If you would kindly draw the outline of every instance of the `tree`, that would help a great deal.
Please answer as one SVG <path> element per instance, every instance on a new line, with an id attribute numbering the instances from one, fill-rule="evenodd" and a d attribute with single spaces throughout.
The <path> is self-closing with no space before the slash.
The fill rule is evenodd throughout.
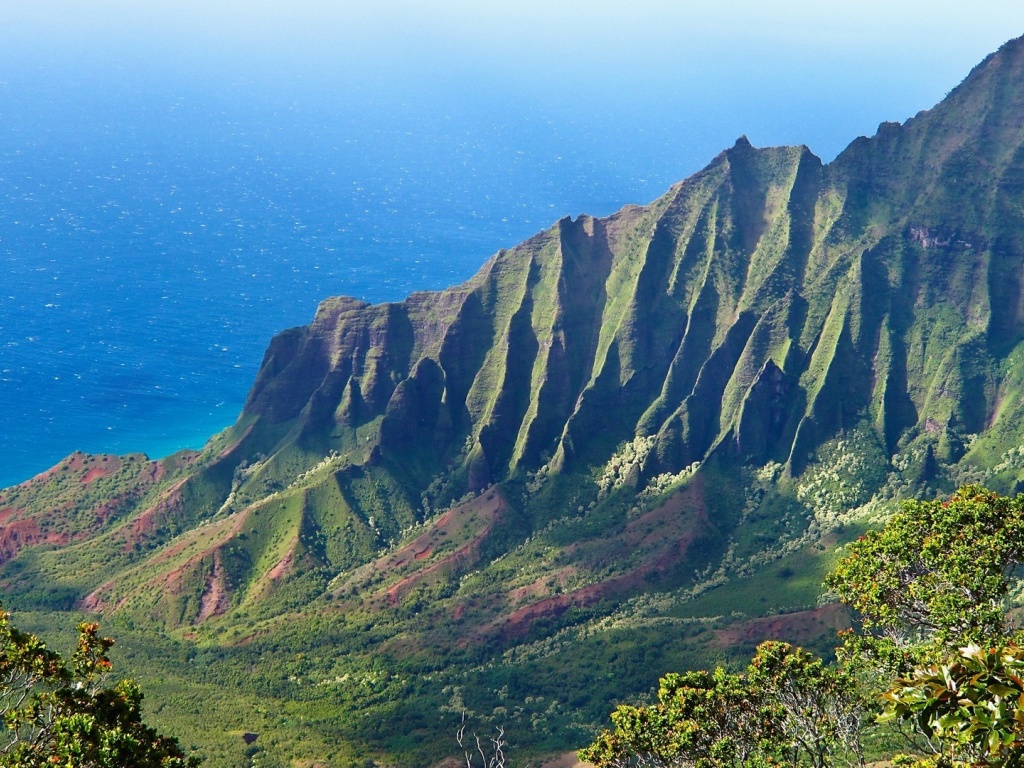
<path id="1" fill-rule="evenodd" d="M 126 679 L 106 688 L 104 684 L 111 667 L 108 652 L 114 641 L 99 635 L 97 623 L 79 624 L 78 642 L 69 666 L 34 634 L 20 631 L 10 623 L 10 615 L 0 609 L 0 711 L 4 726 L 0 733 L 0 766 L 7 768 L 51 768 L 62 765 L 71 768 L 194 768 L 200 761 L 184 755 L 175 739 L 162 736 L 141 721 L 142 694 L 136 683 Z"/>
<path id="2" fill-rule="evenodd" d="M 612 715 L 614 730 L 604 732 L 579 756 L 601 768 L 665 768 L 680 766 L 700 768 L 807 765 L 823 768 L 840 764 L 864 765 L 859 733 L 870 707 L 855 675 L 843 668 L 830 666 L 806 651 L 783 642 L 769 641 L 760 645 L 744 674 L 730 674 L 720 668 L 713 672 L 693 672 L 663 677 L 658 691 L 659 704 L 646 707 L 620 706 Z"/>
<path id="3" fill-rule="evenodd" d="M 686 766 L 694 768 L 714 768 L 720 766 L 747 768 L 781 765 L 782 750 L 778 708 L 750 689 L 744 676 L 728 673 L 719 667 L 714 672 L 698 671 L 667 675 L 660 681 L 657 704 L 644 707 L 620 706 L 610 715 L 615 729 L 603 731 L 594 743 L 579 753 L 580 758 L 602 768 L 668 768 L 672 766 Z"/>
<path id="4" fill-rule="evenodd" d="M 905 758 L 899 764 L 927 766 L 1018 766 L 1024 759 L 1024 651 L 1008 639 L 1007 598 L 1024 562 L 1024 496 L 1005 498 L 978 486 L 964 486 L 945 502 L 906 502 L 881 531 L 870 533 L 848 547 L 849 551 L 827 580 L 827 585 L 842 599 L 860 612 L 864 633 L 850 636 L 842 652 L 859 667 L 870 671 L 886 708 L 878 720 L 913 729 L 906 734 L 915 750 L 934 754 L 933 759 Z"/>
<path id="5" fill-rule="evenodd" d="M 908 739 L 915 756 L 896 755 L 892 765 L 922 768 L 977 767 L 1024 768 L 1024 648 L 1012 641 L 1007 625 L 1008 597 L 1024 566 L 1024 496 L 1005 498 L 977 486 L 964 486 L 946 502 L 906 502 L 881 531 L 871 532 L 852 544 L 826 584 L 860 614 L 861 632 L 846 633 L 835 665 L 828 665 L 802 650 L 780 642 L 762 643 L 744 674 L 694 672 L 663 678 L 657 704 L 646 707 L 620 706 L 612 715 L 613 726 L 579 755 L 602 768 L 750 768 L 754 766 L 805 765 L 826 768 L 839 764 L 864 765 L 859 738 L 873 711 L 882 710 L 876 722 L 895 724 Z"/>
<path id="6" fill-rule="evenodd" d="M 456 733 L 456 741 L 463 754 L 466 768 L 475 768 L 474 762 L 478 756 L 480 760 L 480 768 L 506 768 L 506 756 L 504 750 L 507 745 L 504 727 L 497 727 L 495 735 L 489 738 L 489 744 L 485 745 L 484 741 L 475 733 L 467 736 L 466 731 L 467 725 L 465 712 L 463 711 L 461 724 Z"/>
<path id="7" fill-rule="evenodd" d="M 860 739 L 861 730 L 873 708 L 872 704 L 854 671 L 843 665 L 829 665 L 802 649 L 783 642 L 767 641 L 760 645 L 748 668 L 749 685 L 761 696 L 775 703 L 781 712 L 779 726 L 793 764 L 806 764 L 822 768 L 842 763 L 859 766 L 865 764 Z"/>
<path id="8" fill-rule="evenodd" d="M 1005 498 L 978 486 L 964 486 L 947 501 L 905 501 L 881 531 L 871 531 L 848 547 L 848 554 L 828 577 L 825 585 L 861 614 L 864 630 L 902 646 L 935 643 L 949 647 L 1003 635 L 1005 627 L 1006 597 L 1016 572 L 1024 562 L 1024 496 Z"/>

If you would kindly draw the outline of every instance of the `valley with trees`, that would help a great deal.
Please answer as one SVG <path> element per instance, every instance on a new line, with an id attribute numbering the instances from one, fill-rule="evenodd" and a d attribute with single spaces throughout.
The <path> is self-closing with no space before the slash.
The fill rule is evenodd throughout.
<path id="1" fill-rule="evenodd" d="M 1010 596 L 1019 589 L 1024 539 L 1024 496 L 1004 498 L 977 486 L 963 486 L 947 501 L 906 502 L 881 530 L 872 531 L 849 545 L 827 580 L 828 588 L 855 611 L 857 629 L 844 631 L 832 664 L 781 641 L 762 642 L 744 673 L 717 670 L 668 675 L 660 681 L 656 706 L 620 706 L 612 715 L 614 730 L 604 732 L 580 755 L 600 768 L 635 766 L 812 766 L 865 765 L 867 758 L 893 757 L 893 765 L 942 766 L 1017 765 L 1024 756 L 1024 658 L 1018 629 L 1008 621 L 1016 602 Z"/>

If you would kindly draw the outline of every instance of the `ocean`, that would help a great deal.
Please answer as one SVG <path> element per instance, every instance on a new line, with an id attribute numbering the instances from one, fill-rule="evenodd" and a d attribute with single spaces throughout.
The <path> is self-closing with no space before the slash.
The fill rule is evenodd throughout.
<path id="1" fill-rule="evenodd" d="M 444 288 L 469 278 L 492 253 L 521 241 L 567 214 L 607 215 L 627 203 L 648 203 L 747 132 L 757 145 L 788 140 L 802 132 L 827 159 L 872 122 L 853 106 L 828 112 L 823 105 L 842 101 L 827 93 L 817 115 L 770 108 L 754 93 L 737 93 L 737 99 L 643 96 L 624 83 L 601 103 L 575 97 L 572 88 L 548 90 L 545 98 L 485 83 L 468 94 L 463 80 L 396 89 L 366 77 L 329 83 L 233 76 L 220 81 L 115 70 L 100 80 L 37 66 L 14 67 L 10 59 L 0 80 L 0 487 L 23 481 L 76 450 L 163 456 L 182 448 L 197 448 L 236 418 L 272 334 L 310 320 L 320 299 L 342 293 L 375 302 L 400 300 L 412 291 Z"/>
<path id="2" fill-rule="evenodd" d="M 39 84 L 3 92 L 0 137 L 0 486 L 21 482 L 73 451 L 144 452 L 155 458 L 185 447 L 200 448 L 206 438 L 235 420 L 271 335 L 310 320 L 320 299 L 343 293 L 375 302 L 399 300 L 414 290 L 440 289 L 467 279 L 495 250 L 513 245 L 568 213 L 608 213 L 627 202 L 644 202 L 665 190 L 671 178 L 641 179 L 598 157 L 540 114 L 507 116 L 478 106 L 462 114 L 350 92 L 324 106 L 309 92 L 254 103 L 246 89 L 139 89 L 129 95 Z"/>

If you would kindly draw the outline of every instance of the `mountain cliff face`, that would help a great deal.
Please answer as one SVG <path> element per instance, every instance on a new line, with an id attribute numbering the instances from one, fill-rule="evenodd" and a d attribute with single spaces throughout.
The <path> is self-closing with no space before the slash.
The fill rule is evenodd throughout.
<path id="1" fill-rule="evenodd" d="M 470 282 L 439 294 L 417 294 L 400 304 L 369 306 L 344 299 L 326 301 L 310 326 L 275 338 L 242 416 L 257 426 L 252 442 L 287 427 L 284 442 L 317 452 L 360 446 L 356 462 L 412 464 L 425 475 L 463 472 L 471 490 L 548 463 L 557 471 L 605 461 L 616 444 L 637 436 L 657 436 L 643 475 L 677 470 L 716 451 L 753 464 L 779 460 L 799 474 L 822 441 L 867 420 L 888 454 L 922 432 L 950 433 L 950 441 L 983 432 L 997 420 L 1004 364 L 1021 339 L 1022 67 L 1022 46 L 1010 45 L 984 63 L 938 107 L 901 125 L 883 125 L 874 139 L 860 139 L 827 167 L 805 148 L 755 149 L 744 139 L 649 207 L 627 207 L 608 219 L 567 219 L 510 251 L 498 253 Z M 944 444 L 945 457 L 957 461 L 957 448 Z"/>
<path id="2" fill-rule="evenodd" d="M 378 306 L 340 297 L 323 301 L 310 325 L 274 337 L 237 425 L 212 440 L 202 454 L 154 463 L 136 457 L 105 474 L 90 474 L 87 457 L 73 457 L 45 476 L 0 494 L 1 577 L 13 599 L 31 607 L 86 609 L 228 646 L 270 636 L 305 648 L 321 629 L 354 658 L 460 658 L 478 664 L 482 647 L 507 656 L 555 635 L 583 622 L 690 619 L 738 610 L 750 617 L 814 603 L 820 554 L 898 498 L 980 479 L 1008 491 L 1024 481 L 1024 283 L 1024 43 L 1018 39 L 991 56 L 939 105 L 901 125 L 885 124 L 825 166 L 805 147 L 756 149 L 744 138 L 648 206 L 628 206 L 609 218 L 565 218 L 517 247 L 497 253 L 466 284 Z M 738 602 L 758 574 L 781 563 L 778 601 Z M 755 623 L 721 637 L 755 639 L 771 627 Z M 664 643 L 664 630 L 644 630 L 643 648 Z M 111 486 L 102 499 L 90 482 L 109 474 Z M 807 584 L 790 581 L 794 565 L 808 568 Z M 806 614 L 830 627 L 837 618 L 827 612 Z"/>

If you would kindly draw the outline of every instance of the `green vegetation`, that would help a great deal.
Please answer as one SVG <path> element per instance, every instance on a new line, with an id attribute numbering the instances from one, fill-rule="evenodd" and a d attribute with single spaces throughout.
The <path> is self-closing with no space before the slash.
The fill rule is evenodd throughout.
<path id="1" fill-rule="evenodd" d="M 110 687 L 103 686 L 111 663 L 107 655 L 113 641 L 98 634 L 98 624 L 80 624 L 78 642 L 69 666 L 35 636 L 11 626 L 9 614 L 0 611 L 0 712 L 3 716 L 3 726 L 0 730 L 0 765 L 11 768 L 48 768 L 55 765 L 95 768 L 194 768 L 200 761 L 185 756 L 174 739 L 159 735 L 141 721 L 141 690 L 132 680 L 123 680 Z"/>
<path id="2" fill-rule="evenodd" d="M 1010 638 L 1006 625 L 1011 589 L 1020 586 L 1019 568 L 1024 540 L 1024 494 L 1011 499 L 968 485 L 944 502 L 906 502 L 881 531 L 871 532 L 854 542 L 828 579 L 829 586 L 860 612 L 862 633 L 848 633 L 833 666 L 785 643 L 769 642 L 760 645 L 745 674 L 694 672 L 662 678 L 655 706 L 621 706 L 611 715 L 613 726 L 579 754 L 599 768 L 635 766 L 807 766 L 865 765 L 862 738 L 888 725 L 903 729 L 913 755 L 884 755 L 900 765 L 939 766 L 1017 766 L 1024 756 L 1024 650 Z"/>
<path id="3" fill-rule="evenodd" d="M 827 579 L 827 586 L 864 616 L 864 630 L 902 639 L 903 643 L 957 645 L 983 641 L 1003 634 L 1007 609 L 1006 599 L 1017 578 L 1016 573 L 1024 560 L 1024 496 L 1005 498 L 977 486 L 965 486 L 946 502 L 904 502 L 902 509 L 890 519 L 883 530 L 870 532 L 848 547 L 849 553 Z"/>
<path id="4" fill-rule="evenodd" d="M 600 768 L 626 768 L 630 766 L 716 768 L 760 768 L 807 765 L 818 768 L 843 763 L 864 765 L 859 735 L 870 703 L 861 695 L 856 677 L 849 669 L 829 667 L 802 650 L 781 642 L 762 643 L 745 673 L 732 675 L 720 667 L 712 673 L 703 671 L 668 675 L 659 682 L 658 704 L 644 707 L 620 706 L 611 716 L 615 730 L 603 732 L 591 746 L 579 752 L 581 758 Z"/>

